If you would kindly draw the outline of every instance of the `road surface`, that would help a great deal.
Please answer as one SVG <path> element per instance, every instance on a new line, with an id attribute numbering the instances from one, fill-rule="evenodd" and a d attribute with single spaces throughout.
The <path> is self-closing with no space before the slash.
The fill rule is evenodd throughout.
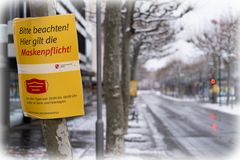
<path id="1" fill-rule="evenodd" d="M 165 153 L 165 158 L 170 159 L 192 159 L 207 160 L 211 158 L 221 159 L 225 159 L 231 155 L 235 151 L 239 134 L 237 124 L 239 117 L 201 107 L 200 103 L 177 101 L 165 98 L 152 92 L 147 92 L 149 93 L 139 95 L 137 103 L 142 105 L 138 108 L 139 112 L 144 112 L 144 115 L 152 131 L 155 142 L 155 149 Z"/>

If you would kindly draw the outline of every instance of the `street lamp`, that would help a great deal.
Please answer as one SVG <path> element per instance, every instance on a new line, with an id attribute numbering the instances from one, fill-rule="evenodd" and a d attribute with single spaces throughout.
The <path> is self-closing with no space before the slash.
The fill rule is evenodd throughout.
<path id="1" fill-rule="evenodd" d="M 101 69 L 101 65 L 102 67 L 101 60 L 101 20 L 101 4 L 100 0 L 96 0 L 96 13 L 97 31 L 97 112 L 96 131 L 96 156 L 97 160 L 103 160 L 104 150 L 104 138 L 103 134 L 104 130 L 104 126 L 102 118 L 102 86 Z"/>

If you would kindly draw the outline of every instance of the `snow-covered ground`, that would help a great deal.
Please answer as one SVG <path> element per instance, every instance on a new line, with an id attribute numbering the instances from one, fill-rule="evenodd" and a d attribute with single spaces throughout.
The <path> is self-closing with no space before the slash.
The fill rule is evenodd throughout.
<path id="1" fill-rule="evenodd" d="M 240 117 L 240 104 L 232 104 L 228 105 L 224 104 L 218 105 L 220 104 L 214 104 L 207 102 L 209 103 L 203 102 L 199 102 L 199 100 L 198 98 L 188 97 L 178 98 L 165 95 L 158 91 L 139 91 L 138 94 L 142 94 L 153 93 L 166 99 L 167 99 L 180 102 L 191 102 L 198 103 L 197 107 L 201 106 L 202 107 L 209 109 L 214 110 L 225 113 L 235 115 L 239 115 Z"/>
<path id="2" fill-rule="evenodd" d="M 15 100 L 16 101 L 11 100 L 10 103 L 10 127 L 11 127 L 21 124 L 23 121 L 23 113 L 20 105 L 20 101 L 18 99 L 17 101 Z"/>
<path id="3" fill-rule="evenodd" d="M 210 112 L 202 108 L 208 108 L 214 110 L 219 110 L 220 107 L 217 105 L 201 103 L 193 99 L 179 99 L 166 96 L 154 91 L 138 91 L 139 96 L 134 101 L 135 110 L 131 110 L 130 113 L 136 113 L 129 115 L 129 128 L 128 133 L 125 137 L 125 148 L 126 154 L 121 157 L 113 157 L 105 154 L 105 160 L 126 160 L 143 160 L 147 159 L 152 160 L 158 160 L 159 158 L 175 160 L 179 158 L 178 148 L 174 148 L 178 151 L 171 150 L 171 147 L 178 147 L 179 143 L 183 144 L 191 153 L 195 153 L 191 145 L 186 145 L 187 142 L 193 142 L 194 145 L 202 147 L 202 151 L 207 152 L 205 142 L 215 146 L 222 150 L 222 148 L 220 147 L 211 140 L 214 134 L 210 136 L 206 136 L 206 133 L 216 131 L 210 128 L 210 124 L 211 120 L 208 116 Z M 74 159 L 93 160 L 95 159 L 95 133 L 96 111 L 96 103 L 93 103 L 93 105 L 86 108 L 86 116 L 69 119 L 68 124 L 69 131 L 73 148 Z M 9 148 L 9 152 L 13 154 L 14 159 L 20 158 L 31 159 L 35 156 L 35 159 L 46 159 L 46 151 L 43 146 L 30 150 L 26 149 L 20 150 L 21 147 L 16 145 L 17 149 L 13 146 Z M 37 123 L 33 123 L 32 126 L 19 127 L 13 134 L 19 134 L 27 130 L 40 135 L 40 130 L 37 126 Z M 220 124 L 219 129 L 225 133 L 225 131 L 231 129 L 232 120 L 228 118 L 228 121 L 215 121 Z M 235 111 L 236 106 L 232 107 L 222 106 L 221 111 L 226 113 Z M 106 109 L 103 105 L 103 113 L 104 127 L 106 130 Z M 231 116 L 226 114 L 223 117 L 220 112 L 217 116 L 222 118 Z M 13 141 L 18 140 L 18 136 L 9 136 L 15 138 Z M 229 135 L 224 135 L 226 140 L 228 141 Z M 179 106 L 176 104 L 183 104 L 187 101 L 186 105 Z M 183 154 L 180 154 L 180 158 L 184 159 Z M 198 139 L 204 140 L 204 144 L 202 141 L 198 141 Z M 204 131 L 202 136 L 200 131 Z M 34 139 L 29 139 L 29 145 L 31 140 Z M 37 135 L 36 138 L 41 139 Z"/>
<path id="4" fill-rule="evenodd" d="M 215 110 L 226 113 L 234 115 L 236 115 L 240 116 L 240 108 L 239 104 L 237 105 L 230 106 L 224 105 L 219 106 L 219 104 L 216 104 L 206 103 L 202 105 L 202 107 L 210 109 Z"/>

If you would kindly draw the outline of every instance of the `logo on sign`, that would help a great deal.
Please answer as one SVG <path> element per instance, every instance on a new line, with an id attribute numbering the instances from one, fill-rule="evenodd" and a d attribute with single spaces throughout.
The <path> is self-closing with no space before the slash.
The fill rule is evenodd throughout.
<path id="1" fill-rule="evenodd" d="M 46 93 L 47 91 L 47 84 L 46 80 L 32 79 L 28 80 L 26 80 L 26 88 L 28 93 L 35 94 L 39 94 Z"/>
<path id="2" fill-rule="evenodd" d="M 55 68 L 58 69 L 59 69 L 60 65 L 59 64 L 55 64 Z"/>

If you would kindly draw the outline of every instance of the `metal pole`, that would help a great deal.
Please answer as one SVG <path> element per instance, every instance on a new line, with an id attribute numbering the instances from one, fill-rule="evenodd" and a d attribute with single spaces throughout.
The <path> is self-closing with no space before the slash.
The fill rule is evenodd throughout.
<path id="1" fill-rule="evenodd" d="M 27 16 L 27 1 L 25 0 L 23 0 L 23 17 L 26 18 Z"/>
<path id="2" fill-rule="evenodd" d="M 8 59 L 7 49 L 8 39 L 8 31 L 7 33 L 8 26 L 5 24 L 0 24 L 0 109 L 1 107 L 0 111 L 1 115 L 0 114 L 1 120 L 0 128 L 2 132 L 3 130 L 3 136 L 5 136 L 5 132 L 8 128 L 10 126 L 9 117 L 9 78 Z M 3 140 L 3 137 L 1 137 L 1 140 Z"/>
<path id="3" fill-rule="evenodd" d="M 219 64 L 219 74 L 218 72 L 219 76 L 219 106 L 221 106 L 221 87 L 222 89 L 221 82 L 221 58 L 219 54 L 218 58 Z"/>
<path id="4" fill-rule="evenodd" d="M 104 135 L 103 137 L 104 127 L 102 117 L 102 84 L 101 71 L 102 63 L 101 65 L 102 60 L 101 51 L 101 4 L 100 0 L 96 0 L 96 13 L 97 31 L 97 112 L 96 131 L 96 156 L 97 160 L 103 160 L 104 152 Z"/>

